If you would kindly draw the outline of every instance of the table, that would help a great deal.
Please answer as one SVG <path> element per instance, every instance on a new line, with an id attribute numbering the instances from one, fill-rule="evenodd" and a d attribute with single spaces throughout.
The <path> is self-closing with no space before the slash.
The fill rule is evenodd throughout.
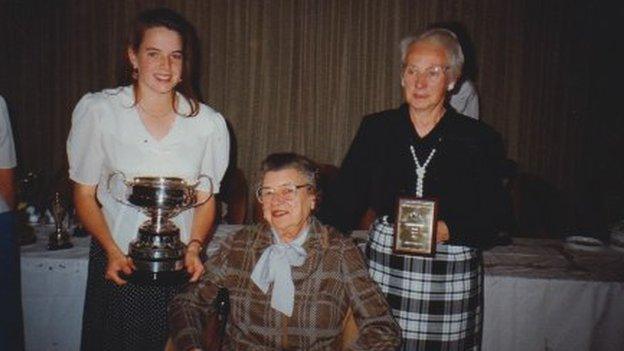
<path id="1" fill-rule="evenodd" d="M 23 307 L 25 346 L 26 350 L 38 351 L 43 350 L 79 350 L 82 319 L 82 311 L 86 286 L 89 238 L 72 238 L 74 245 L 71 249 L 55 251 L 47 251 L 47 234 L 54 230 L 54 226 L 36 226 L 37 242 L 31 245 L 23 246 L 21 252 L 22 303 Z"/>
<path id="2" fill-rule="evenodd" d="M 624 255 L 609 249 L 598 254 L 567 251 L 559 241 L 515 238 L 513 245 L 497 247 L 484 252 L 485 278 L 483 350 L 501 351 L 562 350 L 621 350 L 624 343 Z M 51 226 L 36 227 L 38 243 L 22 247 L 22 286 L 26 350 L 57 350 L 70 351 L 79 349 L 82 312 L 86 282 L 89 238 L 73 238 L 75 248 L 53 252 L 45 250 L 46 234 L 52 230 Z M 217 249 L 219 240 L 242 226 L 218 226 L 213 242 L 207 247 L 208 255 Z M 362 231 L 354 236 L 366 236 Z"/>
<path id="3" fill-rule="evenodd" d="M 568 250 L 557 240 L 515 238 L 513 245 L 494 248 L 484 253 L 485 277 L 483 350 L 586 350 L 615 351 L 624 349 L 624 254 L 609 249 L 594 253 Z"/>
<path id="4" fill-rule="evenodd" d="M 24 321 L 25 347 L 27 351 L 36 351 L 49 350 L 68 351 L 79 350 L 80 343 L 83 309 L 88 267 L 88 254 L 90 241 L 89 237 L 78 238 L 72 237 L 73 248 L 59 251 L 50 251 L 46 250 L 47 240 L 47 235 L 55 229 L 53 225 L 35 226 L 35 233 L 38 239 L 34 244 L 22 246 L 21 253 L 22 298 Z M 218 248 L 218 242 L 229 233 L 241 228 L 241 225 L 223 225 L 218 227 L 215 233 L 215 239 L 207 248 L 208 255 L 215 252 Z"/>

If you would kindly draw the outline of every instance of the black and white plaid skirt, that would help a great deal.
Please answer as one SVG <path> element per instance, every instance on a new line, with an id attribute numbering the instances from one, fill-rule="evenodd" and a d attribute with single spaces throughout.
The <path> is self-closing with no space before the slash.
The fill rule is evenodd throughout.
<path id="1" fill-rule="evenodd" d="M 480 350 L 482 330 L 483 278 L 482 257 L 479 250 L 461 246 L 443 245 L 437 244 L 435 257 L 426 257 L 395 254 L 392 252 L 394 228 L 383 219 L 378 219 L 372 226 L 367 252 L 371 277 L 378 283 L 392 308 L 394 317 L 402 329 L 403 337 L 402 350 Z"/>
<path id="2" fill-rule="evenodd" d="M 129 283 L 122 286 L 118 286 L 104 278 L 107 261 L 106 254 L 99 244 L 92 240 L 89 257 L 89 267 L 83 319 L 81 350 L 85 351 L 100 350 L 109 350 L 113 351 L 124 350 L 163 350 L 168 337 L 167 316 L 167 305 L 181 287 L 165 287 L 136 285 Z"/>

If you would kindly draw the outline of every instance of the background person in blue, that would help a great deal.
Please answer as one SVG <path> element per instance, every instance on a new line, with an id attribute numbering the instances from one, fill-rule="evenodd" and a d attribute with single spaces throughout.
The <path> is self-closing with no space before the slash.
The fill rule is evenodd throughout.
<path id="1" fill-rule="evenodd" d="M 353 229 L 364 211 L 370 207 L 378 217 L 371 228 L 368 247 L 369 272 L 384 293 L 402 330 L 403 350 L 475 350 L 480 348 L 482 324 L 483 274 L 481 249 L 495 242 L 503 187 L 498 172 L 504 154 L 500 137 L 491 128 L 448 107 L 448 93 L 453 90 L 462 70 L 463 53 L 455 35 L 448 30 L 435 28 L 401 42 L 402 71 L 401 80 L 405 101 L 399 108 L 365 116 L 343 162 L 336 182 L 327 195 L 318 218 L 345 231 Z M 434 257 L 401 255 L 393 253 L 394 228 L 397 200 L 400 196 L 414 196 L 437 199 L 439 204 L 436 253 Z"/>
<path id="2" fill-rule="evenodd" d="M 20 288 L 19 243 L 14 229 L 15 217 L 13 212 L 15 205 L 15 194 L 14 171 L 16 164 L 16 157 L 12 133 L 7 106 L 4 100 L 0 95 L 0 350 L 23 350 L 23 331 Z"/>

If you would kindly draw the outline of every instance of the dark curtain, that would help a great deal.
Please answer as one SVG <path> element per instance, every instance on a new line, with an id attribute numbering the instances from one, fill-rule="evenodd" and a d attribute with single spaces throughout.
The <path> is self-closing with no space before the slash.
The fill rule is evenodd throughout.
<path id="1" fill-rule="evenodd" d="M 474 45 L 475 80 L 480 94 L 482 118 L 503 134 L 510 158 L 518 163 L 519 171 L 533 175 L 573 198 L 585 191 L 610 215 L 623 206 L 621 197 L 623 168 L 619 154 L 622 146 L 622 119 L 608 103 L 609 92 L 616 87 L 611 78 L 618 66 L 609 66 L 608 58 L 621 47 L 620 40 L 612 40 L 616 18 L 623 19 L 621 6 L 592 1 L 544 0 L 383 1 L 361 0 L 322 1 L 302 0 L 242 1 L 238 0 L 155 1 L 4 1 L 0 3 L 0 64 L 0 91 L 9 104 L 17 140 L 20 169 L 63 172 L 66 165 L 65 142 L 74 105 L 84 93 L 116 85 L 127 25 L 139 10 L 163 5 L 181 12 L 195 25 L 201 42 L 201 85 L 204 101 L 227 116 L 237 140 L 238 165 L 252 182 L 260 161 L 270 152 L 292 150 L 324 163 L 340 164 L 363 115 L 400 104 L 398 42 L 402 37 L 419 32 L 434 22 L 460 22 Z M 603 191 L 597 198 L 593 191 Z M 577 197 L 583 204 L 586 196 Z"/>

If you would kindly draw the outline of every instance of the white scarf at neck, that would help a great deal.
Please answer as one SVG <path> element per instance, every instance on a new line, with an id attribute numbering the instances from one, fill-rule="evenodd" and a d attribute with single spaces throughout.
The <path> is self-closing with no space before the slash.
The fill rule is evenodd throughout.
<path id="1" fill-rule="evenodd" d="M 294 285 L 292 278 L 291 266 L 302 266 L 307 256 L 306 252 L 302 247 L 307 238 L 310 226 L 306 226 L 298 235 L 296 238 L 289 243 L 283 243 L 280 239 L 276 232 L 271 229 L 273 236 L 273 240 L 274 244 L 266 248 L 252 271 L 251 278 L 254 283 L 266 294 L 271 283 L 273 283 L 271 302 L 271 307 L 290 317 L 292 314 L 294 303 Z"/>

